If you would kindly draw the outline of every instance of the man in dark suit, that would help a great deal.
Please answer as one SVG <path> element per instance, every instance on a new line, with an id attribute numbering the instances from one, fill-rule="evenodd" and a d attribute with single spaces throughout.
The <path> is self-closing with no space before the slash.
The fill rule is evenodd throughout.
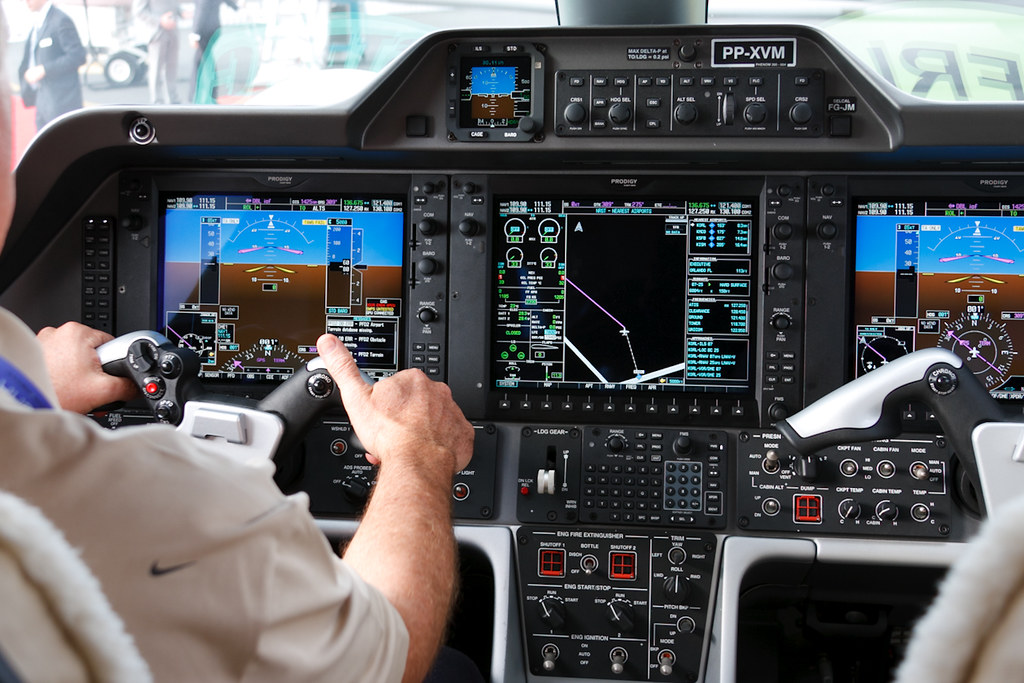
<path id="1" fill-rule="evenodd" d="M 77 69 L 86 62 L 86 53 L 74 24 L 67 14 L 52 5 L 51 0 L 26 0 L 26 4 L 31 11 L 34 23 L 25 47 L 23 59 L 18 71 L 24 105 L 36 107 L 36 125 L 39 130 L 58 115 L 83 107 L 82 87 Z"/>

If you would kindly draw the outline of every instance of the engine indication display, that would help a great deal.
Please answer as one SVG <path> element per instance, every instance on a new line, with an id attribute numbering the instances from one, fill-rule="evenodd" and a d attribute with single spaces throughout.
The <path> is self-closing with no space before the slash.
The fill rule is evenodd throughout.
<path id="1" fill-rule="evenodd" d="M 607 390 L 706 392 L 750 392 L 755 314 L 753 228 L 754 203 L 748 199 L 603 201 L 584 198 L 563 199 L 499 198 L 497 221 L 500 236 L 495 265 L 496 303 L 492 354 L 496 389 Z"/>
<path id="2" fill-rule="evenodd" d="M 1024 204 L 1005 200 L 873 200 L 858 201 L 856 213 L 855 314 L 858 376 L 915 350 L 939 346 L 955 351 L 996 398 L 1024 401 L 1024 364 L 1018 355 L 1024 340 L 1024 230 Z"/>
<path id="3" fill-rule="evenodd" d="M 296 196 L 279 193 L 252 195 L 178 193 L 164 195 L 161 293 L 164 334 L 181 345 L 194 349 L 201 359 L 201 377 L 231 381 L 281 381 L 316 354 L 316 338 L 325 331 L 338 335 L 353 352 L 361 366 L 371 375 L 384 376 L 398 371 L 402 294 L 402 267 L 405 199 L 394 196 Z"/>

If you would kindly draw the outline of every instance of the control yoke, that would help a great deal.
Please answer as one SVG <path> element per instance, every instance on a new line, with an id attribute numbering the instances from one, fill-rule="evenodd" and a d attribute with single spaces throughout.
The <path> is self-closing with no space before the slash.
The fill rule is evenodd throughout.
<path id="1" fill-rule="evenodd" d="M 328 408 L 341 406 L 336 384 L 319 357 L 311 360 L 261 401 L 211 393 L 203 389 L 198 380 L 199 358 L 191 349 L 179 347 L 157 332 L 141 331 L 123 335 L 100 346 L 97 350 L 104 371 L 113 375 L 129 378 L 138 386 L 158 421 L 176 425 L 178 430 L 198 438 L 218 441 L 227 456 L 254 465 L 273 459 L 280 475 L 284 469 L 294 469 L 295 463 L 284 462 L 315 419 Z"/>
<path id="2" fill-rule="evenodd" d="M 933 411 L 970 480 L 979 492 L 990 514 L 1003 503 L 1024 492 L 1024 417 L 1010 415 L 995 401 L 958 356 L 948 349 L 934 348 L 911 353 L 835 390 L 804 409 L 775 425 L 799 457 L 808 457 L 826 446 L 894 437 L 901 432 L 901 408 L 908 402 L 921 401 Z"/>

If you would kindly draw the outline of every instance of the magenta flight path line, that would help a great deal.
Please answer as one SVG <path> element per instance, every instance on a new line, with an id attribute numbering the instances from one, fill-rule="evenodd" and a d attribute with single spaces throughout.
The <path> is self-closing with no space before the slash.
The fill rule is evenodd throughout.
<path id="1" fill-rule="evenodd" d="M 564 280 L 573 287 L 596 306 L 624 330 L 627 330 L 626 326 L 619 321 L 603 307 L 579 287 L 565 276 Z"/>

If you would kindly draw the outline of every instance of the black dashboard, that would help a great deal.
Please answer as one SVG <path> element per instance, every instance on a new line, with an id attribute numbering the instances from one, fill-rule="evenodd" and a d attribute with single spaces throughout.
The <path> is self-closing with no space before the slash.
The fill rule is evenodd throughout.
<path id="1" fill-rule="evenodd" d="M 151 328 L 198 353 L 203 383 L 222 392 L 261 397 L 315 354 L 315 338 L 325 330 L 342 336 L 371 376 L 415 367 L 446 383 L 477 430 L 475 459 L 452 485 L 453 506 L 467 565 L 464 613 L 452 636 L 469 644 L 490 680 L 749 680 L 753 666 L 768 680 L 791 680 L 807 646 L 756 647 L 779 636 L 764 617 L 797 603 L 832 637 L 861 637 L 879 622 L 886 648 L 929 601 L 933 583 L 981 522 L 976 496 L 928 409 L 907 403 L 901 438 L 829 448 L 811 457 L 788 457 L 773 424 L 845 383 L 916 349 L 943 346 L 961 355 L 992 395 L 1011 407 L 1024 402 L 1024 284 L 1024 180 L 1018 109 L 1008 104 L 942 104 L 900 94 L 817 31 L 804 27 L 704 26 L 615 29 L 535 29 L 438 33 L 414 46 L 366 93 L 333 108 L 103 108 L 84 111 L 43 132 L 17 168 L 18 206 L 0 264 L 0 302 L 36 328 L 75 319 L 115 334 Z M 372 487 L 373 470 L 339 410 L 312 427 L 285 490 L 309 492 L 312 510 L 328 533 L 346 534 Z M 95 415 L 113 429 L 154 419 L 141 404 Z M 868 604 L 886 615 L 852 620 L 829 609 Z M 882 653 L 870 661 L 884 673 L 893 662 Z"/>

